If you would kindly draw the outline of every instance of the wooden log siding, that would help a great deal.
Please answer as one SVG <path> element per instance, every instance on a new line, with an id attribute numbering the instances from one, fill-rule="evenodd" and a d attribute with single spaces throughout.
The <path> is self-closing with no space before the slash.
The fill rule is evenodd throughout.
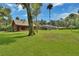
<path id="1" fill-rule="evenodd" d="M 13 20 L 12 25 L 14 31 L 21 31 L 28 30 L 29 26 L 27 21 L 15 20 Z M 34 29 L 36 27 L 33 23 Z"/>

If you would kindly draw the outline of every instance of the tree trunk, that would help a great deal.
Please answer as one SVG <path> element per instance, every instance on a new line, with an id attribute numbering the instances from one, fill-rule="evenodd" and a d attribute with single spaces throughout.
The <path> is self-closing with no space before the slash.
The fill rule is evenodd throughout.
<path id="1" fill-rule="evenodd" d="M 33 24 L 32 16 L 31 12 L 30 3 L 27 3 L 27 12 L 28 18 L 29 28 L 29 32 L 28 36 L 36 35 L 35 34 Z"/>
<path id="2" fill-rule="evenodd" d="M 38 34 L 38 27 L 40 26 L 38 26 L 37 15 L 36 18 L 36 31 Z"/>
<path id="3" fill-rule="evenodd" d="M 51 10 L 49 8 L 49 20 L 52 20 L 50 19 L 51 17 Z"/>

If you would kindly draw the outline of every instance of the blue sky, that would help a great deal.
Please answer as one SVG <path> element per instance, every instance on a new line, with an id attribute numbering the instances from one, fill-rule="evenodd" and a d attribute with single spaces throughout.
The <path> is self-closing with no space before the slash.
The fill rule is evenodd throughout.
<path id="1" fill-rule="evenodd" d="M 77 12 L 79 9 L 79 3 L 51 3 L 53 4 L 53 8 L 51 10 L 51 20 L 58 20 L 58 19 L 67 17 L 70 13 L 77 13 Z M 11 14 L 14 20 L 16 17 L 17 16 L 21 18 L 19 19 L 26 19 L 27 21 L 27 15 L 26 10 L 22 9 L 22 6 L 21 5 L 17 6 L 16 4 L 12 4 L 8 3 L 10 4 L 6 3 L 8 4 L 0 4 L 1 5 L 5 7 L 7 7 L 11 9 Z M 46 4 L 45 2 L 40 9 L 41 12 L 38 16 L 38 20 L 42 20 L 40 19 L 47 20 L 48 22 L 49 18 L 49 13 L 47 7 L 48 3 Z"/>

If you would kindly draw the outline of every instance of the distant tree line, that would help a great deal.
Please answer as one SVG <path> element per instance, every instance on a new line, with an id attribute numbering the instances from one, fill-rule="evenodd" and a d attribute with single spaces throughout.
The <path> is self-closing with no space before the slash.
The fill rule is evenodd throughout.
<path id="1" fill-rule="evenodd" d="M 43 19 L 38 22 L 40 25 L 47 25 L 45 24 L 50 25 L 51 25 L 59 27 L 72 28 L 76 29 L 74 28 L 78 29 L 79 27 L 79 14 L 77 13 L 78 14 L 72 13 L 65 18 L 61 18 L 58 20 L 49 20 L 48 23 L 45 19 L 44 21 Z"/>

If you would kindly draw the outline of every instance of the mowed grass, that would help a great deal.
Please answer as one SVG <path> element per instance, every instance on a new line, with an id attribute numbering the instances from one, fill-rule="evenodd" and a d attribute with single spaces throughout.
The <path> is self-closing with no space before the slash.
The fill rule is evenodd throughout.
<path id="1" fill-rule="evenodd" d="M 27 33 L 29 32 L 0 32 L 0 55 L 3 56 L 73 56 L 71 55 L 75 56 L 79 56 L 79 30 L 71 30 L 73 31 L 69 30 L 40 30 L 39 33 L 34 36 L 29 36 L 31 37 L 27 36 Z"/>

